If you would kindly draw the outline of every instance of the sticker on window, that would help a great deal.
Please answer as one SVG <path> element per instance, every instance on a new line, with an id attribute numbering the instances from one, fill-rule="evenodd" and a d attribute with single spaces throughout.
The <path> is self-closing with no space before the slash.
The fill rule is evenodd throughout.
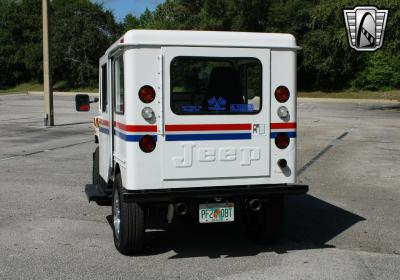
<path id="1" fill-rule="evenodd" d="M 240 113 L 253 112 L 254 110 L 254 105 L 252 104 L 230 104 L 230 112 L 242 112 Z"/>
<path id="2" fill-rule="evenodd" d="M 200 112 L 202 108 L 202 106 L 200 105 L 182 105 L 181 107 L 181 111 L 184 112 Z"/>
<path id="3" fill-rule="evenodd" d="M 217 99 L 214 95 L 212 98 L 208 99 L 208 103 L 209 105 L 208 109 L 212 111 L 225 111 L 226 109 L 225 104 L 226 106 L 227 100 L 221 97 L 220 97 Z"/>
<path id="4" fill-rule="evenodd" d="M 263 74 L 262 63 L 257 58 L 247 57 L 202 57 L 178 56 L 171 61 L 170 68 L 170 107 L 173 113 L 180 115 L 198 115 L 202 114 L 207 115 L 255 114 L 261 111 L 263 84 Z"/>

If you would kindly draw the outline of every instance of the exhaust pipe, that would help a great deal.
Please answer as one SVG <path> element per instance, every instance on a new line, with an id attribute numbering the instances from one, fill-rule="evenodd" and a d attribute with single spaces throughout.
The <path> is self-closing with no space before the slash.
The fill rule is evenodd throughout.
<path id="1" fill-rule="evenodd" d="M 171 224 L 174 216 L 174 206 L 171 202 L 169 205 L 168 203 L 167 214 L 167 220 L 168 224 Z"/>
<path id="2" fill-rule="evenodd" d="M 252 199 L 248 202 L 248 206 L 250 210 L 254 211 L 258 211 L 260 210 L 262 206 L 262 202 L 258 199 Z"/>
<path id="3" fill-rule="evenodd" d="M 186 214 L 188 211 L 188 207 L 186 203 L 177 203 L 175 206 L 175 210 L 177 214 L 182 216 Z"/>

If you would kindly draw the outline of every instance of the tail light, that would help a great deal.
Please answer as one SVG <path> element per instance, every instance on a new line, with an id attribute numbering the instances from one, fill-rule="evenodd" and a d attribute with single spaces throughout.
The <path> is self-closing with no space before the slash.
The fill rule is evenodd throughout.
<path id="1" fill-rule="evenodd" d="M 153 109 L 149 107 L 146 107 L 142 109 L 142 117 L 146 120 L 150 120 L 154 117 L 154 113 Z"/>
<path id="2" fill-rule="evenodd" d="M 277 113 L 280 118 L 284 120 L 288 118 L 289 117 L 289 113 L 288 109 L 284 106 L 282 106 L 278 108 Z"/>
<path id="3" fill-rule="evenodd" d="M 146 85 L 142 87 L 141 87 L 139 91 L 139 96 L 140 100 L 144 103 L 151 103 L 155 98 L 155 90 L 150 86 Z"/>
<path id="4" fill-rule="evenodd" d="M 278 133 L 275 138 L 275 142 L 276 146 L 280 149 L 284 149 L 288 147 L 290 142 L 290 139 L 287 133 Z"/>
<path id="5" fill-rule="evenodd" d="M 146 153 L 150 153 L 151 152 L 155 149 L 156 145 L 156 142 L 154 138 L 150 135 L 145 135 L 141 137 L 139 141 L 139 146 L 142 151 Z"/>
<path id="6" fill-rule="evenodd" d="M 283 86 L 280 86 L 276 88 L 275 93 L 275 97 L 278 102 L 282 103 L 286 102 L 289 98 L 290 97 L 290 93 L 287 87 Z"/>

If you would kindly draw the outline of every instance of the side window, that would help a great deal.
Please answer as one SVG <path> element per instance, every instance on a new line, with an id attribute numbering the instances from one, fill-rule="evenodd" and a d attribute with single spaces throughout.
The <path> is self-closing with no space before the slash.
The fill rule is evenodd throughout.
<path id="1" fill-rule="evenodd" d="M 108 92 L 107 73 L 107 64 L 103 64 L 101 68 L 101 80 L 102 78 L 101 85 L 101 104 L 102 112 L 107 112 L 108 99 L 107 98 Z"/>
<path id="2" fill-rule="evenodd" d="M 115 112 L 118 114 L 124 114 L 124 68 L 123 57 L 121 54 L 121 56 L 117 58 L 114 62 L 114 78 L 115 94 L 114 96 L 115 100 L 114 105 L 115 103 Z"/>
<path id="3" fill-rule="evenodd" d="M 244 95 L 247 102 L 253 106 L 254 110 L 258 111 L 260 110 L 262 90 L 262 71 L 260 63 L 251 63 L 243 66 L 243 71 L 245 72 L 243 76 L 245 80 L 242 84 L 244 88 L 243 89 Z"/>

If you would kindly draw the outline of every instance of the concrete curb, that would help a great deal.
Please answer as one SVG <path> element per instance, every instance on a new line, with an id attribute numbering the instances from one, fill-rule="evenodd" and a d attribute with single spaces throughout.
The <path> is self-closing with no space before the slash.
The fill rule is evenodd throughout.
<path id="1" fill-rule="evenodd" d="M 75 96 L 77 94 L 86 94 L 92 97 L 98 97 L 99 95 L 98 93 L 88 92 L 53 92 L 53 95 L 58 96 Z M 28 91 L 27 94 L 30 95 L 42 95 L 45 94 L 41 91 Z"/>
<path id="2" fill-rule="evenodd" d="M 14 96 L 25 95 L 28 93 L 26 92 L 11 92 L 7 93 L 3 92 L 5 93 L 0 93 L 0 97 L 3 96 Z"/>
<path id="3" fill-rule="evenodd" d="M 343 103 L 364 103 L 395 104 L 399 104 L 400 100 L 375 99 L 358 99 L 336 98 L 320 98 L 302 97 L 298 97 L 297 100 L 301 102 L 320 102 Z M 92 97 L 99 97 L 99 93 L 87 92 L 53 92 L 54 96 L 74 96 L 77 94 L 86 94 Z M 4 93 L 0 94 L 0 96 L 12 96 L 24 94 L 31 95 L 43 95 L 43 92 L 39 91 L 28 91 L 26 92 L 16 92 Z"/>
<path id="4" fill-rule="evenodd" d="M 398 103 L 400 102 L 399 100 L 395 100 L 377 99 L 356 99 L 336 98 L 319 98 L 301 97 L 297 97 L 298 101 L 305 102 L 322 102 L 341 103 L 381 103 L 379 104 L 385 103 L 389 104 Z"/>

